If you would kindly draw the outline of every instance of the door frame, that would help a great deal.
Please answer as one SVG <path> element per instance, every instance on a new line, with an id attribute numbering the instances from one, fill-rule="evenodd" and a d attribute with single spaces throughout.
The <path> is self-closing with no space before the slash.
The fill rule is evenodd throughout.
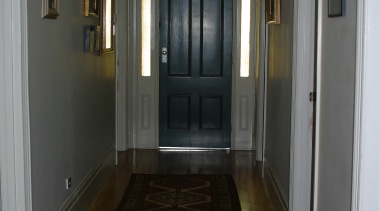
<path id="1" fill-rule="evenodd" d="M 294 17 L 295 24 L 294 31 L 294 35 L 298 38 L 294 40 L 294 65 L 292 103 L 291 150 L 290 181 L 291 187 L 289 196 L 289 208 L 296 210 L 303 210 L 304 207 L 310 207 L 311 176 L 311 141 L 312 136 L 310 128 L 303 126 L 302 122 L 309 122 L 310 101 L 308 102 L 308 93 L 313 90 L 310 78 L 314 73 L 314 40 L 315 12 L 315 0 L 309 1 L 295 0 L 294 5 L 295 10 Z M 119 150 L 124 150 L 137 147 L 136 141 L 138 137 L 136 130 L 137 96 L 136 91 L 138 77 L 136 71 L 131 71 L 138 69 L 136 54 L 137 42 L 138 31 L 136 25 L 138 17 L 136 11 L 138 7 L 135 0 L 129 2 L 128 10 L 130 15 L 128 17 L 128 27 L 129 31 L 127 34 L 128 40 L 119 39 L 121 43 L 126 41 L 130 47 L 126 54 L 118 53 L 121 58 L 127 58 L 126 65 L 126 80 L 117 78 L 119 88 L 124 86 L 120 83 L 127 83 L 125 93 L 119 95 L 127 99 L 117 103 L 122 109 L 127 108 L 127 114 L 128 118 L 122 118 L 118 120 L 117 124 L 121 124 L 122 121 L 128 121 L 122 124 L 127 125 L 127 134 L 122 134 L 118 136 L 119 140 Z M 153 145 L 144 148 L 158 148 L 158 133 L 155 134 L 156 138 Z M 123 8 L 118 8 L 119 19 L 123 13 Z M 156 91 L 158 96 L 158 76 L 155 82 Z M 158 108 L 158 98 L 154 102 L 154 107 Z M 158 65 L 152 68 L 153 71 L 158 71 Z M 308 58 L 306 55 L 296 52 L 304 52 L 308 54 Z M 256 122 L 265 126 L 263 122 Z M 234 47 L 233 54 L 237 53 Z M 231 118 L 235 119 L 233 112 Z M 304 185 L 299 185 L 300 180 Z M 156 12 L 156 19 L 158 16 L 158 12 Z M 258 0 L 254 2 L 256 6 Z M 120 89 L 120 94 L 124 91 Z M 122 75 L 118 73 L 117 77 Z M 158 56 L 158 52 L 154 55 Z M 308 172 L 303 174 L 300 172 Z M 235 66 L 233 71 L 236 71 Z M 303 140 L 310 140 L 309 142 Z M 304 71 L 305 69 L 310 71 Z"/>
<path id="2" fill-rule="evenodd" d="M 116 88 L 115 99 L 115 133 L 116 141 L 115 145 L 118 149 L 122 151 L 126 150 L 129 146 L 127 142 L 125 141 L 128 133 L 127 129 L 127 108 L 126 110 L 127 100 L 125 90 L 127 90 L 127 85 L 126 80 L 129 61 L 127 54 L 127 50 L 129 46 L 127 41 L 128 39 L 128 30 L 121 30 L 124 29 L 128 29 L 129 17 L 125 11 L 129 11 L 129 4 L 125 1 L 115 1 L 115 14 L 117 17 L 115 37 L 115 44 L 118 48 L 115 48 L 115 59 L 116 65 L 115 84 Z M 119 158 L 116 155 L 116 164 Z"/>
<path id="3" fill-rule="evenodd" d="M 5 0 L 0 2 L 3 13 L 0 14 L 0 46 L 2 46 L 0 54 L 0 135 L 0 139 L 1 199 L 1 206 L 0 210 L 32 210 L 31 164 L 30 155 L 31 150 L 30 145 L 29 105 L 28 86 L 28 58 L 27 13 L 27 0 Z"/>
<path id="4" fill-rule="evenodd" d="M 380 98 L 372 96 L 378 96 L 380 74 L 378 70 L 379 65 L 377 49 L 379 48 L 380 44 L 378 37 L 380 33 L 380 27 L 377 23 L 379 3 L 377 0 L 365 0 L 357 2 L 357 35 L 356 70 L 355 93 L 355 110 L 354 131 L 352 188 L 351 211 L 364 210 L 377 210 L 380 208 L 377 200 L 380 196 L 379 182 L 375 186 L 375 182 L 380 175 L 380 169 L 378 165 L 380 158 L 377 154 L 380 149 L 380 144 L 377 140 L 380 135 L 378 128 L 380 115 L 376 111 L 380 106 Z"/>
<path id="5" fill-rule="evenodd" d="M 290 181 L 289 208 L 292 210 L 303 210 L 310 208 L 311 188 L 311 163 L 312 159 L 311 150 L 311 140 L 312 136 L 310 125 L 301 123 L 306 122 L 313 122 L 310 118 L 310 113 L 312 113 L 312 105 L 308 100 L 308 93 L 312 91 L 314 68 L 314 52 L 315 0 L 309 1 L 295 0 L 294 5 L 294 54 L 293 58 L 294 70 L 292 84 L 291 153 L 290 170 Z M 126 58 L 128 63 L 126 66 L 127 77 L 123 78 L 116 78 L 120 87 L 126 87 L 126 89 L 120 90 L 120 96 L 118 104 L 121 108 L 127 108 L 126 118 L 120 118 L 117 124 L 121 124 L 122 121 L 128 121 L 122 124 L 127 126 L 127 134 L 119 134 L 118 150 L 124 150 L 137 147 L 136 141 L 138 137 L 136 130 L 136 125 L 137 121 L 136 114 L 138 111 L 136 109 L 138 101 L 136 92 L 138 86 L 136 69 L 138 69 L 138 60 L 136 55 L 140 52 L 137 47 L 137 24 L 138 16 L 136 10 L 136 0 L 128 1 L 128 12 L 129 10 L 128 27 L 129 31 L 124 39 L 119 39 L 121 45 L 125 41 L 129 47 L 127 53 L 118 52 L 119 58 Z M 158 76 L 154 81 L 153 92 L 158 96 Z M 158 140 L 156 138 L 153 145 L 144 148 L 158 148 Z M 158 71 L 158 64 L 153 64 L 152 71 Z M 158 108 L 158 98 L 153 101 L 154 107 Z M 125 8 L 117 8 L 119 14 L 125 12 Z M 158 123 L 158 118 L 151 121 Z M 265 125 L 260 120 L 256 123 Z M 158 17 L 158 11 L 154 16 Z M 238 53 L 234 49 L 233 53 Z M 231 118 L 235 118 L 232 113 Z M 257 4 L 257 0 L 253 3 Z M 123 98 L 127 100 L 120 100 Z"/>
<path id="6" fill-rule="evenodd" d="M 293 60 L 292 93 L 291 137 L 290 166 L 290 177 L 289 210 L 309 210 L 311 201 L 311 192 L 312 152 L 313 130 L 314 125 L 313 114 L 313 102 L 309 102 L 309 93 L 314 91 L 314 69 L 315 33 L 315 0 L 306 1 L 302 0 L 295 0 L 294 3 Z"/>
<path id="7" fill-rule="evenodd" d="M 123 34 L 120 30 L 116 30 L 116 37 L 119 46 L 128 46 L 128 50 L 124 51 L 117 48 L 117 52 L 118 58 L 126 58 L 126 60 L 121 59 L 117 59 L 118 73 L 116 76 L 118 91 L 118 96 L 116 102 L 117 129 L 116 133 L 118 150 L 126 150 L 130 148 L 136 148 L 157 149 L 159 145 L 158 140 L 158 132 L 159 80 L 159 61 L 158 57 L 159 53 L 159 49 L 154 46 L 159 46 L 159 34 L 158 23 L 152 29 L 152 45 L 152 73 L 151 77 L 141 77 L 139 74 L 140 64 L 140 60 L 139 56 L 141 51 L 139 47 L 140 42 L 138 38 L 141 34 L 139 27 L 140 16 L 138 12 L 141 8 L 140 1 L 134 0 L 128 2 L 127 14 L 128 30 L 127 34 Z M 233 0 L 234 7 L 233 16 L 234 28 L 233 53 L 232 82 L 232 104 L 231 119 L 232 123 L 231 144 L 231 149 L 254 149 L 253 138 L 253 121 L 254 107 L 252 106 L 247 115 L 242 115 L 237 109 L 234 114 L 234 108 L 240 108 L 240 105 L 233 105 L 238 101 L 240 96 L 245 96 L 252 105 L 254 105 L 254 66 L 252 65 L 250 69 L 250 73 L 251 77 L 247 80 L 246 78 L 242 79 L 244 83 L 253 86 L 243 89 L 238 87 L 241 82 L 236 82 L 239 78 L 238 73 L 238 52 L 237 43 L 240 41 L 235 38 L 238 24 L 237 19 L 241 12 L 237 7 L 239 0 Z M 248 123 L 250 130 L 242 129 L 238 128 L 239 121 L 236 121 L 237 115 L 246 117 L 247 116 L 251 117 Z M 139 128 L 143 120 L 138 116 L 145 113 L 150 114 L 146 118 L 149 123 L 149 127 L 155 128 L 150 131 L 144 131 Z M 152 16 L 152 21 L 159 20 L 159 1 L 152 1 L 152 8 L 154 8 Z M 146 112 L 143 110 L 147 107 L 144 103 L 144 99 L 140 99 L 141 94 L 145 96 L 145 101 L 149 101 L 150 105 Z M 116 7 L 117 14 L 121 14 L 125 13 L 126 8 L 122 7 Z M 255 40 L 255 33 L 251 33 L 251 41 Z M 252 60 L 256 59 L 255 55 L 251 54 Z M 127 113 L 121 111 L 127 107 Z M 126 127 L 126 134 L 122 131 Z M 255 8 L 252 15 L 255 16 Z M 246 137 L 242 140 L 238 137 Z M 257 5 L 251 4 L 253 8 Z M 254 26 L 253 21 L 250 26 Z M 124 70 L 126 74 L 121 73 Z M 253 42 L 254 46 L 257 43 Z"/>

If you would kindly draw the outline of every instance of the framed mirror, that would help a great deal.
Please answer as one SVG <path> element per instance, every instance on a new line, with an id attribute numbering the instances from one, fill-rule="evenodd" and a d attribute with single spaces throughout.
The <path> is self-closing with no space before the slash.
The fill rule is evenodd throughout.
<path id="1" fill-rule="evenodd" d="M 100 26 L 101 24 L 100 31 L 100 55 L 111 53 L 113 52 L 114 48 L 114 37 L 113 32 L 114 18 L 114 0 L 101 0 L 101 7 Z"/>

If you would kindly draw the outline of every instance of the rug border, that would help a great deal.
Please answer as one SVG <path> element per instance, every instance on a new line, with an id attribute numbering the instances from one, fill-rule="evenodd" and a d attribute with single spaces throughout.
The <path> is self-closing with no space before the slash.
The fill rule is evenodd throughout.
<path id="1" fill-rule="evenodd" d="M 226 180 L 227 181 L 230 198 L 232 203 L 231 202 L 231 206 L 238 208 L 238 210 L 241 210 L 241 205 L 238 192 L 237 189 L 236 184 L 232 175 L 230 174 L 158 174 L 138 173 L 132 173 L 129 180 L 127 187 L 118 205 L 116 210 L 119 211 L 119 210 L 123 210 L 122 204 L 125 204 L 121 202 L 126 202 L 128 196 L 132 190 L 133 189 L 133 185 L 132 185 L 136 179 L 139 175 L 156 176 L 223 176 Z"/>

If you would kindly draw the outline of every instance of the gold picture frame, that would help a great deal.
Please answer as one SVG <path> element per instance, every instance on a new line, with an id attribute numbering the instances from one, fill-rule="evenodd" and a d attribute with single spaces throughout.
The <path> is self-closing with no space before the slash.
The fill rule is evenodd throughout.
<path id="1" fill-rule="evenodd" d="M 265 4 L 266 18 L 266 22 L 269 24 L 280 24 L 280 0 L 266 0 Z"/>
<path id="2" fill-rule="evenodd" d="M 56 19 L 59 15 L 59 4 L 58 0 L 42 0 L 42 18 L 51 19 Z"/>
<path id="3" fill-rule="evenodd" d="M 84 16 L 87 16 L 91 15 L 97 17 L 99 16 L 100 10 L 100 0 L 84 0 Z"/>
<path id="4" fill-rule="evenodd" d="M 100 12 L 101 10 L 100 19 L 100 49 L 100 55 L 111 53 L 114 51 L 114 0 L 100 0 L 101 4 Z"/>

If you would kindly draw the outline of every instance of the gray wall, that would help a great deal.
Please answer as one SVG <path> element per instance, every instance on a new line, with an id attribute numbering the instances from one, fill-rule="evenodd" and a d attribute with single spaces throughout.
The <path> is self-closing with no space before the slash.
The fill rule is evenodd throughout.
<path id="1" fill-rule="evenodd" d="M 281 25 L 269 25 L 268 44 L 268 67 L 267 90 L 267 113 L 265 157 L 268 164 L 272 168 L 274 175 L 277 177 L 281 191 L 289 198 L 290 149 L 291 115 L 292 78 L 293 30 L 293 0 L 283 0 L 281 3 Z"/>
<path id="2" fill-rule="evenodd" d="M 33 210 L 57 210 L 67 197 L 78 185 L 96 164 L 101 156 L 108 150 L 114 142 L 114 131 L 115 127 L 114 118 L 114 107 L 115 103 L 114 96 L 114 54 L 99 57 L 92 53 L 83 53 L 83 25 L 98 24 L 96 17 L 83 17 L 83 1 L 73 0 L 60 1 L 60 15 L 57 20 L 41 19 L 41 0 L 30 0 L 28 4 L 29 79 L 31 147 Z M 65 190 L 65 180 L 68 176 L 72 178 L 72 186 L 70 190 Z"/>
<path id="3" fill-rule="evenodd" d="M 322 8 L 322 32 L 321 55 L 320 104 L 320 128 L 319 161 L 317 205 L 319 210 L 334 210 L 338 211 L 350 210 L 351 194 L 352 164 L 352 152 L 353 138 L 354 116 L 355 68 L 356 50 L 356 0 L 346 0 L 346 14 L 342 17 L 332 18 L 328 18 L 327 11 L 327 1 L 323 1 Z"/>

